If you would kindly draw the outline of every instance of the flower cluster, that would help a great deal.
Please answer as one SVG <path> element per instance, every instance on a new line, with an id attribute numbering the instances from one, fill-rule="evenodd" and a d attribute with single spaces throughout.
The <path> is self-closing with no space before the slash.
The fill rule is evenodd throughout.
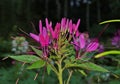
<path id="1" fill-rule="evenodd" d="M 12 42 L 12 51 L 16 54 L 23 54 L 27 52 L 28 50 L 28 43 L 24 37 L 15 37 Z"/>
<path id="2" fill-rule="evenodd" d="M 89 37 L 88 33 L 81 33 L 79 36 L 73 37 L 73 42 L 72 42 L 74 45 L 76 52 L 76 58 L 78 58 L 78 59 L 82 57 L 85 57 L 83 56 L 87 54 L 86 53 L 90 52 L 95 51 L 98 47 L 99 46 L 98 39 L 94 38 L 96 39 L 91 39 L 87 38 Z"/>
<path id="3" fill-rule="evenodd" d="M 64 17 L 61 21 L 61 22 L 56 23 L 55 27 L 52 26 L 52 22 L 50 20 L 50 23 L 46 17 L 45 23 L 47 24 L 44 26 L 43 27 L 42 22 L 40 19 L 39 24 L 39 33 L 38 35 L 31 33 L 30 32 L 30 37 L 31 37 L 40 44 L 40 47 L 43 53 L 42 56 L 46 58 L 47 58 L 50 52 L 50 49 L 49 48 L 56 50 L 54 51 L 59 51 L 60 47 L 63 44 L 61 43 L 60 42 L 61 38 L 65 40 L 64 41 L 66 40 L 73 45 L 76 51 L 76 58 L 80 58 L 81 56 L 87 52 L 91 52 L 96 50 L 98 48 L 99 44 L 98 40 L 97 38 L 90 40 L 89 37 L 88 33 L 80 33 L 78 29 L 80 23 L 80 19 L 79 18 L 76 24 L 72 22 L 73 21 L 65 18 Z"/>
<path id="4" fill-rule="evenodd" d="M 115 34 L 113 38 L 112 39 L 112 45 L 117 46 L 115 47 L 120 48 L 120 28 Z"/>

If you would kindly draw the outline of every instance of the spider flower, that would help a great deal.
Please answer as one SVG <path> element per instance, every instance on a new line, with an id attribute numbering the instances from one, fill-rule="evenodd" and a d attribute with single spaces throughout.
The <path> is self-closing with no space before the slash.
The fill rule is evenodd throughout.
<path id="1" fill-rule="evenodd" d="M 71 36 L 75 36 L 74 40 L 74 42 L 73 40 L 74 44 L 78 45 L 74 47 L 79 50 L 80 48 L 83 49 L 84 49 L 86 45 L 86 41 L 84 35 L 79 32 L 78 29 L 80 23 L 80 19 L 79 18 L 76 24 L 75 24 L 72 22 L 73 21 L 66 18 L 62 18 L 61 23 L 57 22 L 54 28 L 52 25 L 52 22 L 49 22 L 47 18 L 45 20 L 46 25 L 45 28 L 42 24 L 42 22 L 40 19 L 39 24 L 39 33 L 38 35 L 33 33 L 30 33 L 30 37 L 31 37 L 36 41 L 39 43 L 40 43 L 41 47 L 42 50 L 44 55 L 46 56 L 47 55 L 49 51 L 48 51 L 49 49 L 47 48 L 49 48 L 53 49 L 58 50 L 59 45 L 62 45 L 58 43 L 61 43 L 57 41 L 61 41 L 62 38 L 67 40 L 70 41 L 71 41 L 73 37 Z M 59 40 L 59 36 L 60 36 L 60 38 Z M 75 40 L 76 39 L 77 37 L 77 40 Z M 59 35 L 61 35 L 63 36 L 61 36 Z"/>
<path id="2" fill-rule="evenodd" d="M 72 43 L 73 45 L 74 43 L 74 47 L 75 49 L 77 54 L 76 55 L 77 58 L 82 57 L 80 56 L 84 54 L 82 53 L 91 52 L 97 50 L 97 49 L 99 46 L 98 40 L 96 39 L 94 39 L 89 42 L 88 43 L 88 38 L 87 40 L 84 34 L 85 33 L 83 33 L 79 35 L 80 36 L 75 38 L 75 36 Z M 81 53 L 79 53 L 80 50 Z"/>
<path id="3" fill-rule="evenodd" d="M 42 23 L 40 19 L 39 24 L 39 29 L 40 33 L 38 35 L 31 33 L 30 32 L 30 37 L 31 37 L 35 40 L 40 43 L 42 47 L 47 46 L 48 46 L 49 42 L 49 36 L 47 32 L 47 29 L 44 27 L 42 27 Z"/>
<path id="4" fill-rule="evenodd" d="M 48 27 L 50 24 L 49 25 L 46 21 L 46 25 L 47 26 L 45 27 L 42 26 L 42 21 L 40 19 L 39 24 L 39 34 L 38 35 L 31 33 L 30 32 L 30 37 L 31 37 L 39 43 L 40 43 L 43 54 L 42 52 L 42 56 L 46 58 L 48 55 L 48 47 L 50 42 L 50 38 L 48 32 L 48 31 L 46 27 Z"/>

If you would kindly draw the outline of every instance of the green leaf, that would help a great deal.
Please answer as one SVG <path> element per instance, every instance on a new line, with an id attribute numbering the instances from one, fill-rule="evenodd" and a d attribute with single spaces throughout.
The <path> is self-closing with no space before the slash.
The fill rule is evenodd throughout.
<path id="1" fill-rule="evenodd" d="M 51 65 L 49 63 L 47 66 L 47 71 L 48 75 L 49 75 L 52 69 Z"/>
<path id="2" fill-rule="evenodd" d="M 37 49 L 32 46 L 31 45 L 32 50 L 39 56 L 43 55 L 42 54 L 42 51 Z"/>
<path id="3" fill-rule="evenodd" d="M 120 22 L 120 19 L 117 19 L 113 20 L 109 20 L 98 23 L 100 24 L 104 24 L 114 22 Z"/>
<path id="4" fill-rule="evenodd" d="M 85 70 L 79 70 L 80 73 L 86 77 L 87 77 L 87 74 L 83 71 Z"/>
<path id="5" fill-rule="evenodd" d="M 15 60 L 27 63 L 32 63 L 36 61 L 40 60 L 40 58 L 34 55 L 20 55 L 16 56 L 8 56 L 11 58 Z"/>
<path id="6" fill-rule="evenodd" d="M 45 61 L 40 59 L 41 60 L 39 60 L 35 62 L 30 66 L 26 69 L 34 69 L 43 67 L 45 65 Z"/>
<path id="7" fill-rule="evenodd" d="M 96 55 L 95 58 L 103 57 L 103 56 L 111 54 L 120 54 L 120 51 L 114 50 L 110 50 L 112 51 L 106 51 Z"/>
<path id="8" fill-rule="evenodd" d="M 108 70 L 100 66 L 90 62 L 84 62 L 86 63 L 78 64 L 69 64 L 65 67 L 68 68 L 73 67 L 80 68 L 88 70 L 96 71 L 105 72 L 110 72 Z"/>

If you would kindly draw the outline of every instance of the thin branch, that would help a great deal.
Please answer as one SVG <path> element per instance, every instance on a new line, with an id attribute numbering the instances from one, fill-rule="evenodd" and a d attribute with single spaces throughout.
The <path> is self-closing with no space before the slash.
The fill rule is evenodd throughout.
<path id="1" fill-rule="evenodd" d="M 73 72 L 72 69 L 70 72 L 68 69 L 69 75 L 69 76 L 66 84 L 69 84 L 69 82 Z"/>
<path id="2" fill-rule="evenodd" d="M 30 22 L 35 32 L 38 33 L 36 29 L 34 24 L 32 23 L 34 22 Z"/>
<path id="3" fill-rule="evenodd" d="M 19 29 L 20 31 L 29 37 L 31 36 L 20 28 Z"/>
<path id="4" fill-rule="evenodd" d="M 108 24 L 106 25 L 105 26 L 101 32 L 99 33 L 98 38 L 102 37 L 101 36 L 108 27 L 110 25 Z"/>

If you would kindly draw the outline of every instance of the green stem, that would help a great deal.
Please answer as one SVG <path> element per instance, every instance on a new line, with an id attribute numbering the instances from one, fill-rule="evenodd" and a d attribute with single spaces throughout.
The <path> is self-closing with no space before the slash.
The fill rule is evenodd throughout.
<path id="1" fill-rule="evenodd" d="M 69 71 L 69 76 L 67 80 L 67 83 L 65 84 L 69 84 L 70 79 L 72 75 L 73 71 Z"/>
<path id="2" fill-rule="evenodd" d="M 62 73 L 61 69 L 58 74 L 58 76 L 59 84 L 63 84 Z"/>
<path id="3" fill-rule="evenodd" d="M 63 71 L 61 62 L 60 60 L 58 64 L 57 62 L 58 66 L 58 74 L 57 77 L 58 75 L 59 84 L 63 84 L 63 80 L 62 75 Z"/>

